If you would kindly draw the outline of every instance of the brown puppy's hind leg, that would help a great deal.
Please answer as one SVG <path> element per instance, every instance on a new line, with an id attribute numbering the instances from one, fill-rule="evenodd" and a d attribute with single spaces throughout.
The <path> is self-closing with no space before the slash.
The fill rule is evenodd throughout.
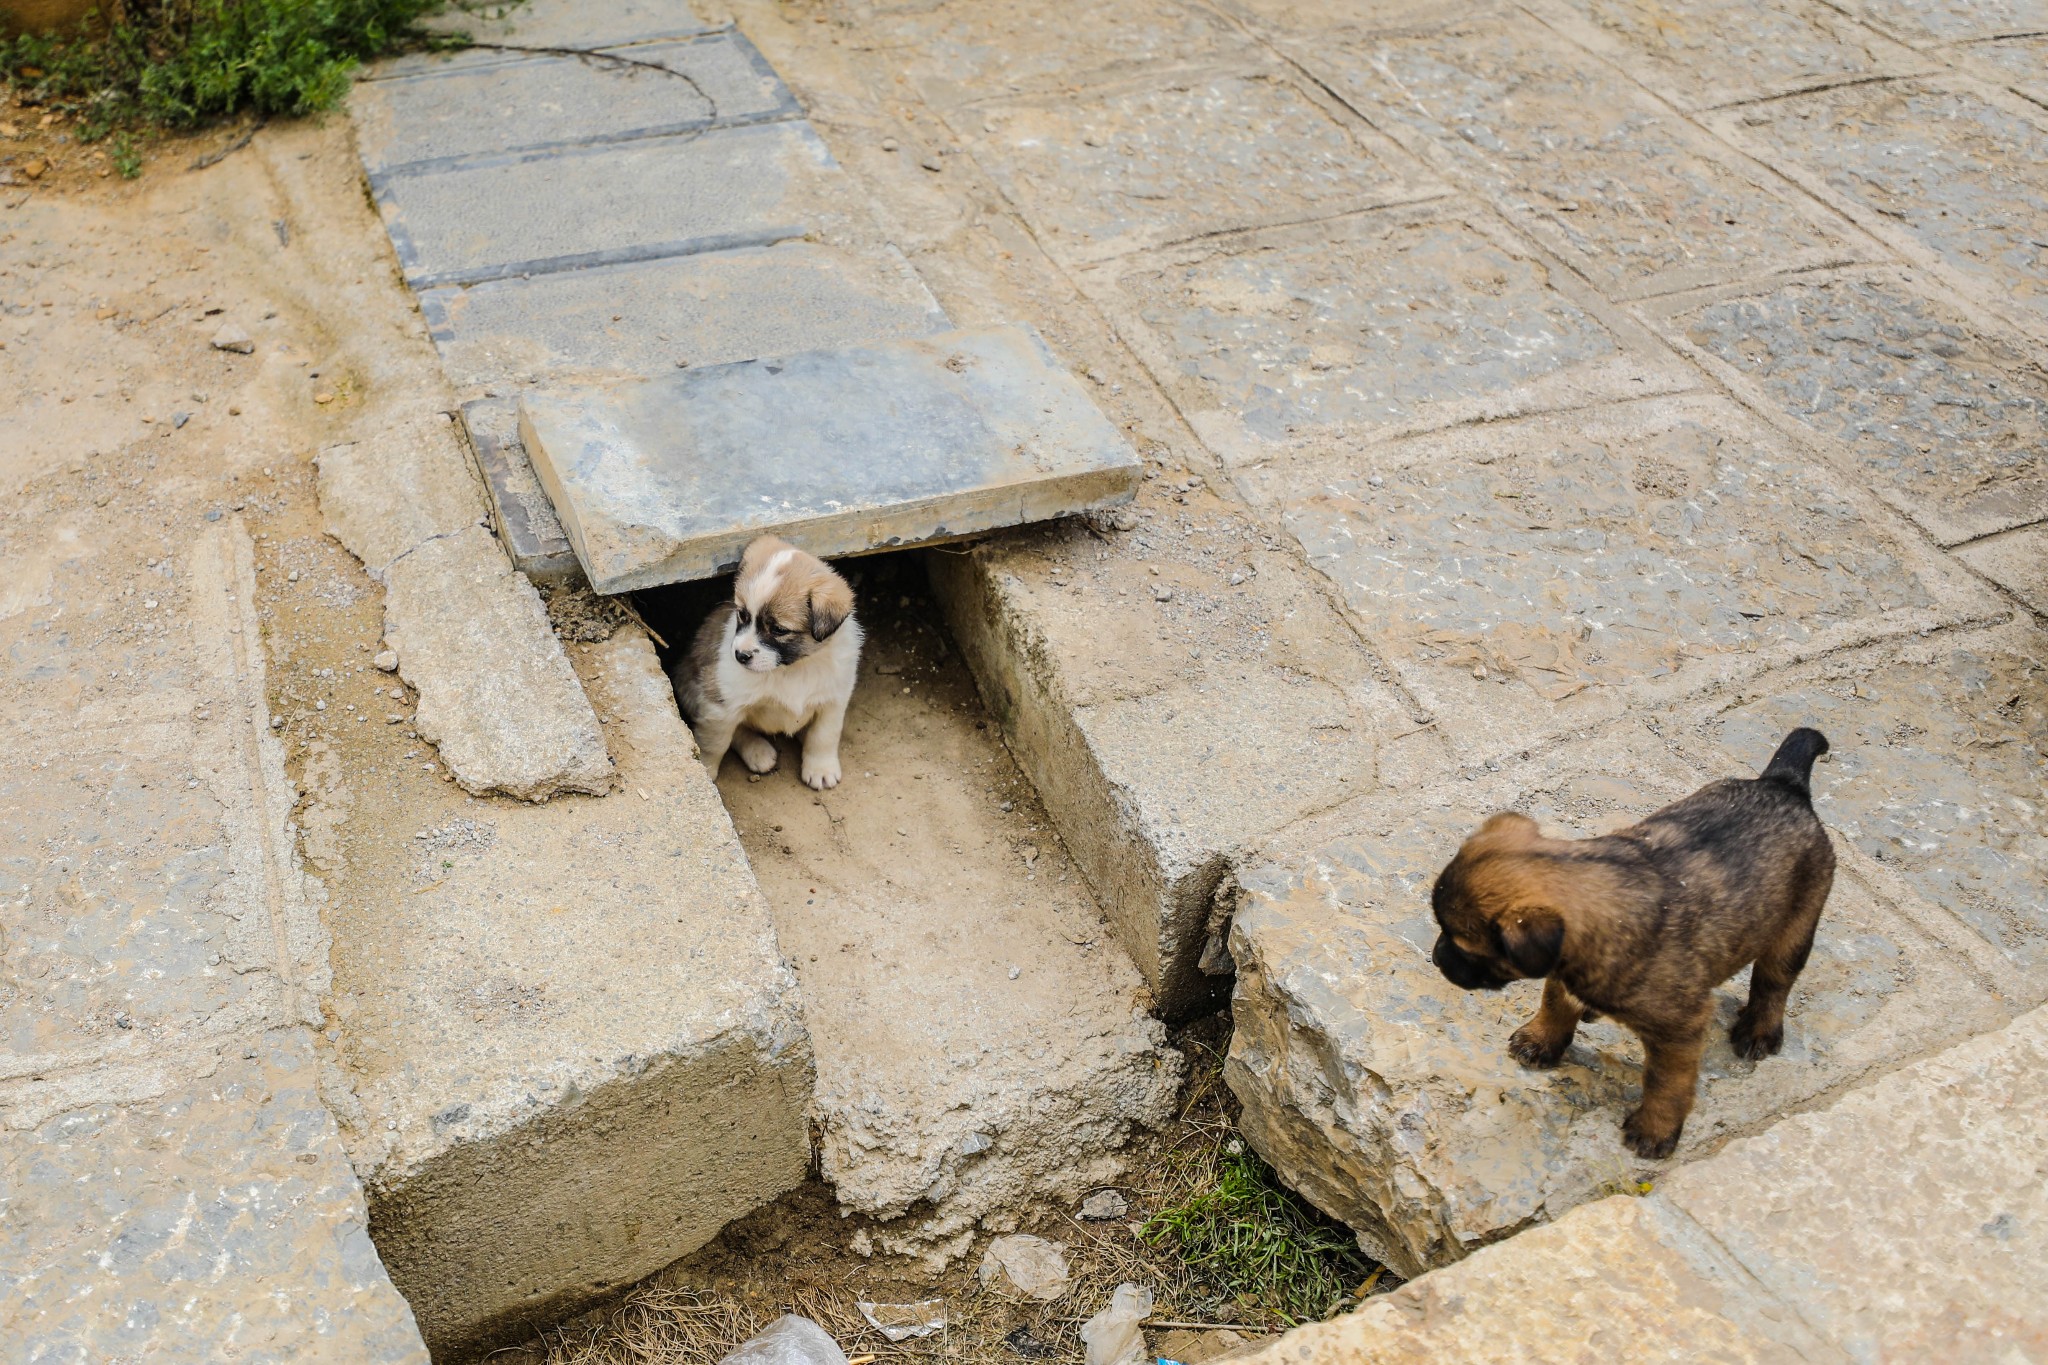
<path id="1" fill-rule="evenodd" d="M 1515 1060 L 1531 1068 L 1545 1069 L 1556 1065 L 1570 1045 L 1586 1009 L 1556 977 L 1546 979 L 1540 1006 L 1535 1016 L 1511 1035 L 1507 1049 Z"/>
<path id="2" fill-rule="evenodd" d="M 1748 999 L 1730 1030 L 1730 1039 L 1737 1056 L 1756 1061 L 1777 1053 L 1782 1046 L 1784 1015 L 1789 992 L 1809 958 L 1820 912 L 1827 896 L 1830 882 L 1822 881 L 1816 890 L 1809 886 L 1798 912 L 1789 920 L 1777 939 L 1754 962 Z"/>
<path id="3" fill-rule="evenodd" d="M 1623 1127 L 1624 1144 L 1639 1156 L 1655 1160 L 1669 1155 L 1675 1146 L 1695 1100 L 1699 1065 L 1709 1011 L 1703 1004 L 1689 1025 L 1683 1024 L 1672 1030 L 1640 1035 L 1645 1046 L 1646 1058 L 1642 1101 L 1627 1117 Z"/>

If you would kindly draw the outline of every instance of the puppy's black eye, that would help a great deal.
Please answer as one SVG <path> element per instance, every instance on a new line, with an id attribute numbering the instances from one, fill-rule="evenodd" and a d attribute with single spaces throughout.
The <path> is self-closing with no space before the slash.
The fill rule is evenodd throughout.
<path id="1" fill-rule="evenodd" d="M 748 609 L 743 606 L 738 606 L 736 618 L 738 626 L 744 627 L 751 623 L 752 618 Z"/>

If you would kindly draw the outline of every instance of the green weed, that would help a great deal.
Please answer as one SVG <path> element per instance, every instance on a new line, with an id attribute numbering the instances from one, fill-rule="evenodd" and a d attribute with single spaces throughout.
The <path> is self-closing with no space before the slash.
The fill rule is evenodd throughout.
<path id="1" fill-rule="evenodd" d="M 111 160 L 114 168 L 123 178 L 132 179 L 139 175 L 143 164 L 143 158 L 131 135 L 125 132 L 114 136 L 111 152 Z"/>
<path id="2" fill-rule="evenodd" d="M 238 114 L 300 115 L 333 107 L 345 95 L 356 62 L 425 40 L 411 25 L 440 0 L 108 0 L 107 8 L 70 33 L 22 36 L 0 42 L 0 74 L 30 103 L 50 106 L 77 117 L 82 138 L 94 142 L 115 131 L 147 127 L 186 129 Z"/>
<path id="3" fill-rule="evenodd" d="M 1180 1201 L 1153 1214 L 1142 1226 L 1141 1235 L 1151 1246 L 1175 1248 L 1190 1271 L 1220 1297 L 1242 1308 L 1261 1310 L 1292 1324 L 1326 1318 L 1344 1303 L 1348 1292 L 1376 1268 L 1346 1231 L 1334 1225 L 1280 1184 L 1273 1171 L 1237 1138 L 1196 1157 L 1206 1169 L 1187 1172 L 1189 1191 Z"/>

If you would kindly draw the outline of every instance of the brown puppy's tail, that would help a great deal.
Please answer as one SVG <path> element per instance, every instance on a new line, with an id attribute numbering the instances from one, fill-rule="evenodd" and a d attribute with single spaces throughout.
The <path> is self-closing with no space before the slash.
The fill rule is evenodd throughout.
<path id="1" fill-rule="evenodd" d="M 1761 774 L 1761 780 L 1778 782 L 1792 788 L 1804 796 L 1810 796 L 1810 781 L 1813 764 L 1820 755 L 1829 751 L 1830 745 L 1825 736 L 1815 729 L 1800 726 L 1787 736 Z"/>

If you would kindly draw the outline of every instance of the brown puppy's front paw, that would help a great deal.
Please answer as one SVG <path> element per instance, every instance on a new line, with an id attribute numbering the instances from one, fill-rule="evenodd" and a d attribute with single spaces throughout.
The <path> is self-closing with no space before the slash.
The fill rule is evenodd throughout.
<path id="1" fill-rule="evenodd" d="M 1569 1048 L 1570 1038 L 1555 1043 L 1533 1030 L 1531 1026 L 1524 1025 L 1512 1034 L 1508 1043 L 1508 1050 L 1512 1058 L 1522 1065 L 1535 1069 L 1549 1069 L 1556 1066 Z"/>
<path id="2" fill-rule="evenodd" d="M 1734 1050 L 1739 1057 L 1749 1060 L 1759 1060 L 1778 1053 L 1782 1046 L 1784 1034 L 1782 1022 L 1767 1029 L 1759 1027 L 1756 1022 L 1746 1015 L 1741 1015 L 1730 1029 L 1730 1037 Z"/>
<path id="3" fill-rule="evenodd" d="M 1647 1117 L 1641 1107 L 1628 1114 L 1623 1126 L 1623 1141 L 1625 1146 L 1638 1156 L 1648 1159 L 1660 1159 L 1668 1156 L 1674 1149 L 1683 1129 L 1683 1121 L 1667 1127 L 1659 1121 Z"/>

